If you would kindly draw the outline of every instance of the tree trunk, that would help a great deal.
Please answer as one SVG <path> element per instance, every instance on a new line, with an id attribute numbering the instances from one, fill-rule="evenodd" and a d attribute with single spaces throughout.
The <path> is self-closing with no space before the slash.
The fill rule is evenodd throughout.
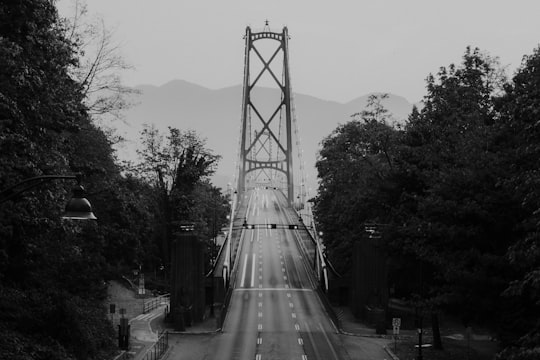
<path id="1" fill-rule="evenodd" d="M 439 322 L 439 318 L 437 312 L 433 311 L 431 314 L 432 325 L 433 343 L 433 348 L 438 350 L 442 350 L 443 349 L 441 337 L 440 332 Z"/>

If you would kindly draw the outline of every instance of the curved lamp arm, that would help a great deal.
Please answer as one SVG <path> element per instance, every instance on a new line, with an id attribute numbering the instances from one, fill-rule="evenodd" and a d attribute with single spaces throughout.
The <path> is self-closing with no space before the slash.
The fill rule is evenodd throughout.
<path id="1" fill-rule="evenodd" d="M 45 183 L 53 180 L 64 179 L 77 180 L 77 186 L 73 190 L 74 195 L 67 204 L 63 218 L 72 219 L 97 219 L 93 213 L 90 202 L 84 197 L 84 189 L 81 185 L 82 176 L 80 173 L 75 175 L 42 175 L 26 179 L 0 192 L 0 204 L 8 201 L 29 190 L 39 186 Z"/>

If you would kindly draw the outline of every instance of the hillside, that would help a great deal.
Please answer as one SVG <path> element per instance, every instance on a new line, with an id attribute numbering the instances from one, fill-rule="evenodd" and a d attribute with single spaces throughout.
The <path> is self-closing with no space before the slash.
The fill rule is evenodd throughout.
<path id="1" fill-rule="evenodd" d="M 143 85 L 136 87 L 141 93 L 136 100 L 137 104 L 126 113 L 125 122 L 118 124 L 118 132 L 128 140 L 118 152 L 121 159 L 136 160 L 135 150 L 139 142 L 139 133 L 144 123 L 154 123 L 161 129 L 165 129 L 169 126 L 185 129 L 193 129 L 207 139 L 207 146 L 223 157 L 213 181 L 215 185 L 223 187 L 232 180 L 234 171 L 233 167 L 237 156 L 240 131 L 240 121 L 242 89 L 241 85 L 214 90 L 181 80 L 175 80 L 160 86 Z M 357 98 L 345 104 L 332 101 L 328 101 L 302 94 L 295 94 L 296 115 L 307 169 L 309 175 L 311 188 L 315 186 L 315 161 L 321 140 L 332 132 L 337 125 L 349 121 L 352 114 L 360 111 L 364 108 L 369 94 Z M 397 121 L 403 121 L 408 115 L 413 105 L 398 95 L 391 95 L 384 102 L 385 107 L 392 113 Z M 274 89 L 263 89 L 269 92 L 278 92 Z"/>

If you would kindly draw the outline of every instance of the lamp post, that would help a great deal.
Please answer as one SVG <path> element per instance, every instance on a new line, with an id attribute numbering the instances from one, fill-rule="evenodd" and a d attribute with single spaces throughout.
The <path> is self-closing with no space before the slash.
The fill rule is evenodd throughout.
<path id="1" fill-rule="evenodd" d="M 0 205 L 15 198 L 21 194 L 27 191 L 40 186 L 45 183 L 53 180 L 68 179 L 77 181 L 77 185 L 72 189 L 73 195 L 66 205 L 64 215 L 61 217 L 65 219 L 88 220 L 97 220 L 94 214 L 93 215 L 91 204 L 84 196 L 85 191 L 81 184 L 82 177 L 81 173 L 76 175 L 42 175 L 26 179 L 0 192 Z"/>
<path id="2" fill-rule="evenodd" d="M 417 323 L 418 341 L 418 351 L 417 360 L 423 360 L 422 349 L 423 322 L 423 307 L 421 303 L 419 303 L 416 308 Z M 418 272 L 419 280 L 419 290 L 420 302 L 423 298 L 423 274 L 422 261 L 423 260 L 419 259 L 418 268 L 419 274 Z"/>
<path id="3" fill-rule="evenodd" d="M 213 193 L 213 218 L 212 229 L 213 245 L 212 249 L 211 254 L 212 267 L 214 267 L 216 263 L 217 259 L 217 255 L 216 251 L 217 247 L 217 231 L 216 233 L 217 227 L 217 198 L 215 193 Z M 212 282 L 210 290 L 210 318 L 215 316 L 214 305 L 215 299 L 214 301 L 215 295 L 214 297 L 215 288 L 215 283 L 213 275 L 211 278 Z"/>
<path id="4" fill-rule="evenodd" d="M 368 239 L 364 245 L 367 257 L 363 260 L 369 265 L 367 270 L 372 272 L 373 276 L 371 281 L 373 290 L 367 293 L 368 297 L 367 303 L 373 307 L 372 311 L 376 327 L 376 334 L 386 334 L 386 315 L 388 304 L 387 281 L 387 274 L 386 263 L 384 255 L 384 249 L 382 249 L 381 240 L 383 236 L 383 231 L 389 224 L 370 222 L 364 224 L 364 230 L 367 235 Z"/>
<path id="5" fill-rule="evenodd" d="M 417 319 L 417 323 L 418 343 L 418 351 L 417 360 L 423 360 L 422 349 L 422 339 L 423 329 L 422 322 L 422 318 L 421 314 L 420 314 Z"/>

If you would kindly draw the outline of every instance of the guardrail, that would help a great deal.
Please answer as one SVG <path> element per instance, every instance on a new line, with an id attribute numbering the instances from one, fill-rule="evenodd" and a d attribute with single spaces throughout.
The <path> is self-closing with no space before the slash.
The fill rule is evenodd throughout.
<path id="1" fill-rule="evenodd" d="M 164 294 L 166 295 L 161 295 L 155 298 L 153 298 L 147 301 L 148 300 L 143 300 L 143 313 L 146 313 L 158 307 L 164 302 L 170 302 L 170 294 Z"/>
<path id="2" fill-rule="evenodd" d="M 141 359 L 142 360 L 158 360 L 164 355 L 168 348 L 168 333 L 169 332 L 165 331 L 160 334 L 156 343 L 152 345 Z"/>

